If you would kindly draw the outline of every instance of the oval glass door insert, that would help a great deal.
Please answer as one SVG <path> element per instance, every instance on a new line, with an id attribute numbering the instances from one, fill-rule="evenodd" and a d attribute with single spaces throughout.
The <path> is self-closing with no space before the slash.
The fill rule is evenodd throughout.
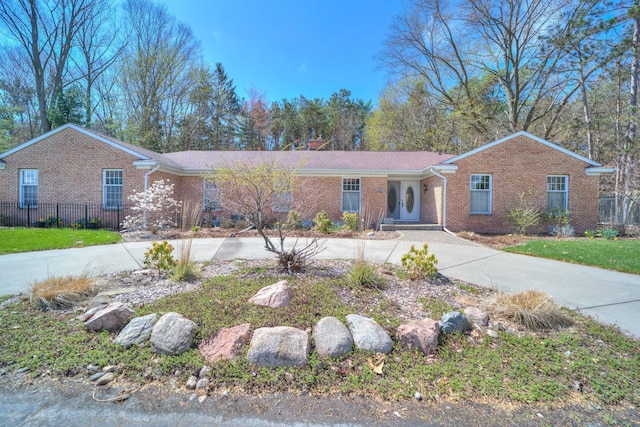
<path id="1" fill-rule="evenodd" d="M 397 196 L 395 187 L 391 186 L 389 187 L 388 196 L 388 208 L 389 212 L 394 213 L 397 205 Z"/>
<path id="2" fill-rule="evenodd" d="M 412 186 L 409 186 L 406 191 L 405 199 L 406 203 L 406 209 L 408 213 L 411 213 L 413 210 L 415 202 L 414 195 L 414 191 Z"/>

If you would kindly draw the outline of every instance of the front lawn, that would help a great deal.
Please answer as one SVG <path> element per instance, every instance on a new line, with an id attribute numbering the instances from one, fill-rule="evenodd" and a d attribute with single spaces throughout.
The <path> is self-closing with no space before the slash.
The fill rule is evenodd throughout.
<path id="1" fill-rule="evenodd" d="M 3 254 L 34 251 L 78 247 L 116 243 L 120 241 L 121 237 L 119 233 L 103 230 L 89 230 L 69 229 L 63 228 L 59 229 L 55 228 L 48 229 L 36 228 L 0 228 L 0 255 Z"/>
<path id="2" fill-rule="evenodd" d="M 593 266 L 635 274 L 640 274 L 640 239 L 609 240 L 580 238 L 575 240 L 532 240 L 519 245 L 505 248 L 503 250 L 510 252 L 546 258 L 573 263 Z"/>

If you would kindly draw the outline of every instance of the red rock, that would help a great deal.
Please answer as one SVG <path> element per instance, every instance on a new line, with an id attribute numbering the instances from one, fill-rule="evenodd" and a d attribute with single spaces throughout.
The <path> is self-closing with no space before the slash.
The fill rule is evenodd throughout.
<path id="1" fill-rule="evenodd" d="M 273 308 L 284 307 L 288 305 L 291 294 L 290 288 L 286 280 L 283 280 L 261 289 L 248 301 L 251 303 L 262 306 L 267 306 Z"/>
<path id="2" fill-rule="evenodd" d="M 411 347 L 419 350 L 425 354 L 431 354 L 438 347 L 438 338 L 440 330 L 439 322 L 425 317 L 425 319 L 413 321 L 409 323 L 401 325 L 397 328 L 397 334 L 399 341 Z"/>
<path id="3" fill-rule="evenodd" d="M 248 341 L 250 334 L 250 323 L 246 323 L 229 328 L 221 328 L 218 332 L 212 339 L 202 342 L 198 348 L 202 356 L 211 363 L 215 363 L 219 361 L 232 359 L 240 355 L 244 346 Z"/>

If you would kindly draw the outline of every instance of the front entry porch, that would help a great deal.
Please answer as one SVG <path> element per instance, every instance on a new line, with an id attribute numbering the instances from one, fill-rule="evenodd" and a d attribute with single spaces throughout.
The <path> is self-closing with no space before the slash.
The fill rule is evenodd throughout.
<path id="1" fill-rule="evenodd" d="M 410 231 L 442 231 L 443 229 L 442 225 L 438 224 L 430 224 L 414 222 L 393 221 L 389 218 L 385 218 L 380 225 L 380 231 Z"/>

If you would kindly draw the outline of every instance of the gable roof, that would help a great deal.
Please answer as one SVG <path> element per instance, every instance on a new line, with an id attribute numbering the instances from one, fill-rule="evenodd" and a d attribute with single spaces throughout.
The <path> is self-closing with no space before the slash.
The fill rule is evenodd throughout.
<path id="1" fill-rule="evenodd" d="M 482 146 L 458 156 L 454 157 L 443 162 L 445 164 L 451 164 L 470 156 L 520 136 L 524 136 L 530 139 L 560 152 L 582 161 L 593 167 L 601 167 L 601 164 L 582 156 L 536 136 L 524 131 L 521 131 Z"/>
<path id="2" fill-rule="evenodd" d="M 186 172 L 206 171 L 237 162 L 254 164 L 263 159 L 278 161 L 283 167 L 296 168 L 302 173 L 355 173 L 406 174 L 423 173 L 430 167 L 455 156 L 431 152 L 391 152 L 369 151 L 320 151 L 294 150 L 292 151 L 188 151 L 168 153 L 164 155 L 182 166 Z"/>
<path id="3" fill-rule="evenodd" d="M 77 125 L 71 123 L 67 123 L 46 133 L 24 143 L 19 145 L 8 151 L 0 154 L 0 159 L 10 155 L 23 149 L 39 142 L 66 129 L 71 129 L 88 136 L 133 156 L 143 161 L 151 161 L 170 168 L 181 169 L 180 165 L 165 157 L 163 155 L 136 145 L 124 142 L 108 136 L 99 133 L 95 131 L 86 129 Z"/>

